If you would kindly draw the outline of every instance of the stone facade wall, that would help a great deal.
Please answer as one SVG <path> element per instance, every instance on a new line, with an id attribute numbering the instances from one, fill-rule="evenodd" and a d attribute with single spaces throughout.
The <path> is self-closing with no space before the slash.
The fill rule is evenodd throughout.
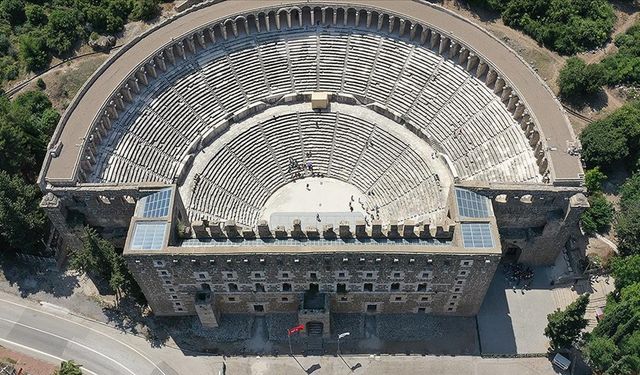
<path id="1" fill-rule="evenodd" d="M 209 287 L 213 294 L 215 309 L 221 313 L 265 313 L 298 311 L 304 293 L 310 289 L 312 284 L 317 284 L 318 291 L 330 295 L 330 312 L 347 313 L 365 313 L 369 304 L 377 304 L 375 313 L 402 313 L 417 312 L 471 316 L 477 313 L 500 260 L 500 254 L 399 254 L 391 247 L 388 254 L 365 252 L 334 252 L 307 254 L 270 254 L 266 255 L 246 254 L 217 255 L 207 254 L 126 254 L 127 263 L 148 299 L 156 315 L 195 315 L 194 298 L 196 292 Z M 337 292 L 343 283 L 346 291 Z M 256 311 L 255 305 L 262 305 L 261 311 Z"/>
<path id="2" fill-rule="evenodd" d="M 533 265 L 551 265 L 569 240 L 581 237 L 579 222 L 580 215 L 589 205 L 582 188 L 558 188 L 554 187 L 516 184 L 474 184 L 465 183 L 465 187 L 491 198 L 493 208 L 502 241 L 503 252 L 507 252 L 509 248 L 517 249 L 517 262 Z"/>
<path id="3" fill-rule="evenodd" d="M 54 189 L 47 194 L 40 204 L 56 228 L 63 236 L 67 246 L 73 248 L 78 247 L 79 240 L 76 226 L 80 228 L 84 225 L 88 225 L 98 230 L 101 235 L 109 239 L 118 247 L 123 247 L 131 219 L 134 214 L 136 202 L 154 188 L 167 187 L 163 185 L 146 185 L 142 186 L 122 185 L 96 185 L 92 184 L 74 188 L 60 188 Z"/>

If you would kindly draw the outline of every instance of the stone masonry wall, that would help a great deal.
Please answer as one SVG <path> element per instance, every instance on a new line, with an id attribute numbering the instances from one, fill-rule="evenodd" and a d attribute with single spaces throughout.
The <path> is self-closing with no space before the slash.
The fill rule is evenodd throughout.
<path id="1" fill-rule="evenodd" d="M 500 255 L 428 254 L 398 254 L 392 246 L 388 254 L 374 253 L 363 251 L 358 253 L 342 252 L 307 254 L 269 254 L 265 255 L 245 254 L 222 255 L 202 254 L 165 254 L 126 255 L 127 263 L 148 299 L 156 315 L 194 315 L 194 296 L 196 291 L 208 288 L 212 290 L 217 311 L 223 313 L 250 313 L 297 312 L 304 293 L 310 289 L 310 284 L 317 284 L 319 292 L 329 294 L 331 312 L 350 313 L 362 313 L 367 311 L 367 304 L 377 304 L 376 313 L 402 313 L 417 312 L 471 316 L 477 313 L 500 260 Z M 262 305 L 263 311 L 256 311 L 254 305 Z M 346 292 L 338 291 L 344 285 Z"/>

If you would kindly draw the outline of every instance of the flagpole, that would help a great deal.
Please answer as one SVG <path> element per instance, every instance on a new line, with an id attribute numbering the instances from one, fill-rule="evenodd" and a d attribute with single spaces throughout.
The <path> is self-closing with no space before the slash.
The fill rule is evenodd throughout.
<path id="1" fill-rule="evenodd" d="M 291 335 L 292 334 L 288 333 L 288 341 L 290 352 L 290 356 L 294 357 L 293 356 L 291 342 Z"/>
<path id="2" fill-rule="evenodd" d="M 350 370 L 351 372 L 355 371 L 351 367 L 342 356 L 341 354 L 340 345 L 340 340 L 342 337 L 346 337 L 350 335 L 350 332 L 345 332 L 338 335 L 337 348 L 337 353 L 338 355 L 345 364 Z"/>

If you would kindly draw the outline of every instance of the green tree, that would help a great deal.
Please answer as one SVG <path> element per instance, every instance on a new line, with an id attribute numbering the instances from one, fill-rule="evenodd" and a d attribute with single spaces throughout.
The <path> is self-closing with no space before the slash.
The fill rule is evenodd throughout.
<path id="1" fill-rule="evenodd" d="M 616 224 L 615 228 L 618 241 L 618 250 L 623 255 L 640 254 L 640 202 L 635 204 L 624 207 L 616 216 Z"/>
<path id="2" fill-rule="evenodd" d="M 85 232 L 82 241 L 83 245 L 82 248 L 74 250 L 70 255 L 69 264 L 70 268 L 90 274 L 99 275 L 105 273 L 109 273 L 108 264 L 106 260 L 106 254 L 112 247 L 112 245 L 107 243 L 105 244 L 96 232 L 91 227 L 85 227 Z"/>
<path id="3" fill-rule="evenodd" d="M 68 361 L 65 361 L 61 363 L 60 368 L 56 371 L 55 375 L 82 375 L 82 373 L 81 366 L 77 364 L 72 360 Z"/>
<path id="4" fill-rule="evenodd" d="M 640 369 L 640 283 L 636 282 L 621 288 L 617 287 L 615 292 L 608 298 L 604 317 L 595 328 L 587 340 L 585 353 L 589 354 L 589 348 L 600 345 L 599 343 L 607 341 L 615 344 L 615 349 L 608 347 L 609 354 L 613 356 L 613 364 L 608 354 L 599 353 L 603 358 L 597 358 L 598 354 L 588 355 L 589 361 L 596 373 L 603 373 L 609 375 L 636 375 Z M 611 366 L 605 371 L 607 364 Z"/>
<path id="5" fill-rule="evenodd" d="M 601 171 L 599 167 L 594 167 L 594 168 L 587 170 L 585 174 L 585 187 L 587 188 L 588 192 L 592 194 L 597 193 L 602 191 L 602 187 L 607 178 L 607 176 Z"/>
<path id="6" fill-rule="evenodd" d="M 43 247 L 41 242 L 44 237 L 47 221 L 44 213 L 39 206 L 41 195 L 39 188 L 35 185 L 28 184 L 18 176 L 12 176 L 0 169 L 0 244 L 2 248 L 7 248 L 23 252 L 32 253 L 36 252 Z"/>
<path id="7" fill-rule="evenodd" d="M 615 285 L 618 290 L 620 290 L 635 283 L 640 283 L 640 254 L 626 257 L 615 257 L 611 263 L 611 273 L 615 280 Z"/>
<path id="8" fill-rule="evenodd" d="M 31 91 L 20 95 L 11 103 L 6 97 L 0 97 L 0 156 L 0 169 L 4 170 L 11 174 L 22 174 L 30 181 L 34 181 L 44 157 L 48 141 L 59 118 L 58 113 L 51 107 L 51 103 L 45 93 L 38 91 Z"/>
<path id="9" fill-rule="evenodd" d="M 589 295 L 585 294 L 580 296 L 577 300 L 570 304 L 564 311 L 558 310 L 548 315 L 548 324 L 544 331 L 545 336 L 549 337 L 552 350 L 558 350 L 568 348 L 577 340 L 581 332 L 586 326 L 588 322 L 584 317 L 589 299 Z"/>
<path id="10" fill-rule="evenodd" d="M 576 57 L 571 57 L 566 62 L 559 74 L 558 83 L 560 90 L 560 96 L 564 99 L 570 102 L 578 102 L 586 96 L 596 93 L 602 85 L 603 81 L 603 70 L 601 66 L 597 64 L 591 64 L 587 65 L 584 61 Z"/>
<path id="11" fill-rule="evenodd" d="M 137 20 L 148 21 L 156 17 L 160 13 L 160 9 L 156 0 L 136 0 L 130 15 L 130 19 Z"/>
<path id="12" fill-rule="evenodd" d="M 116 252 L 111 242 L 104 239 L 93 229 L 89 227 L 85 227 L 85 233 L 83 237 L 83 247 L 71 253 L 69 264 L 71 268 L 97 276 L 100 276 L 109 282 L 110 286 L 115 293 L 118 302 L 124 293 L 137 293 L 137 285 L 133 279 L 127 268 L 124 260 L 121 255 Z"/>
<path id="13" fill-rule="evenodd" d="M 39 5 L 33 4 L 28 4 L 25 9 L 26 18 L 28 22 L 31 26 L 37 26 L 35 27 L 46 25 L 48 21 L 48 18 L 45 12 L 44 7 Z"/>
<path id="14" fill-rule="evenodd" d="M 597 193 L 590 196 L 589 199 L 590 207 L 584 211 L 581 217 L 581 224 L 584 231 L 589 234 L 606 232 L 611 224 L 614 216 L 614 210 L 613 206 L 602 193 Z"/>
<path id="15" fill-rule="evenodd" d="M 605 118 L 589 124 L 580 135 L 582 146 L 582 155 L 586 163 L 591 168 L 599 165 L 604 171 L 619 162 L 623 162 L 630 166 L 634 166 L 637 162 L 640 149 L 640 102 L 630 102 L 615 111 Z"/>
<path id="16" fill-rule="evenodd" d="M 640 355 L 640 330 L 635 330 L 634 332 L 623 340 L 621 344 L 621 349 L 624 354 L 632 355 L 636 355 L 636 356 Z M 638 281 L 640 283 L 640 277 Z"/>
<path id="17" fill-rule="evenodd" d="M 49 21 L 46 27 L 47 37 L 47 46 L 53 51 L 59 55 L 63 55 L 71 51 L 76 41 L 84 36 L 84 31 L 82 27 L 82 15 L 77 9 L 54 9 L 49 15 Z"/>
<path id="18" fill-rule="evenodd" d="M 640 24 L 636 24 L 630 28 L 623 34 L 616 36 L 615 43 L 618 48 L 617 53 L 608 56 L 602 60 L 601 64 L 604 68 L 606 82 L 610 85 L 614 85 L 622 83 L 633 84 L 640 83 Z"/>
<path id="19" fill-rule="evenodd" d="M 620 204 L 623 209 L 630 207 L 639 203 L 640 201 L 640 171 L 635 173 L 631 177 L 626 180 L 620 188 Z"/>
<path id="20" fill-rule="evenodd" d="M 620 189 L 620 211 L 617 216 L 616 221 L 616 229 L 618 240 L 618 246 L 619 250 L 622 255 L 640 254 L 640 172 L 636 172 L 629 178 L 625 182 Z"/>
<path id="21" fill-rule="evenodd" d="M 628 355 L 624 356 L 614 363 L 611 367 L 606 373 L 608 375 L 636 375 L 640 373 L 640 356 L 636 355 Z"/>
<path id="22" fill-rule="evenodd" d="M 603 337 L 595 337 L 594 339 L 589 341 L 584 350 L 584 353 L 587 360 L 592 369 L 597 372 L 604 372 L 613 365 L 619 353 L 619 349 L 611 339 Z"/>
<path id="23" fill-rule="evenodd" d="M 607 41 L 613 27 L 615 16 L 612 6 L 606 0 L 550 0 L 546 1 L 534 0 L 509 0 L 502 13 L 502 19 L 506 25 L 520 29 L 538 42 L 556 51 L 568 55 L 601 46 Z"/>
<path id="24" fill-rule="evenodd" d="M 47 43 L 45 39 L 40 32 L 36 31 L 31 32 L 20 36 L 18 45 L 20 58 L 28 70 L 35 72 L 43 70 L 48 66 L 50 59 Z"/>
<path id="25" fill-rule="evenodd" d="M 25 6 L 24 2 L 21 0 L 0 0 L 0 16 L 7 21 L 13 26 L 19 25 L 24 22 L 25 18 L 24 10 Z"/>

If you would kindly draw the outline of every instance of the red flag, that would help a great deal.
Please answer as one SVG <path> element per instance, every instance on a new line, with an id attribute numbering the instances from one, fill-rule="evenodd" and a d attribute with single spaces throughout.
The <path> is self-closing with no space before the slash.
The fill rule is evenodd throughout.
<path id="1" fill-rule="evenodd" d="M 301 324 L 292 328 L 288 329 L 288 335 L 290 336 L 294 333 L 304 330 L 304 324 Z"/>

